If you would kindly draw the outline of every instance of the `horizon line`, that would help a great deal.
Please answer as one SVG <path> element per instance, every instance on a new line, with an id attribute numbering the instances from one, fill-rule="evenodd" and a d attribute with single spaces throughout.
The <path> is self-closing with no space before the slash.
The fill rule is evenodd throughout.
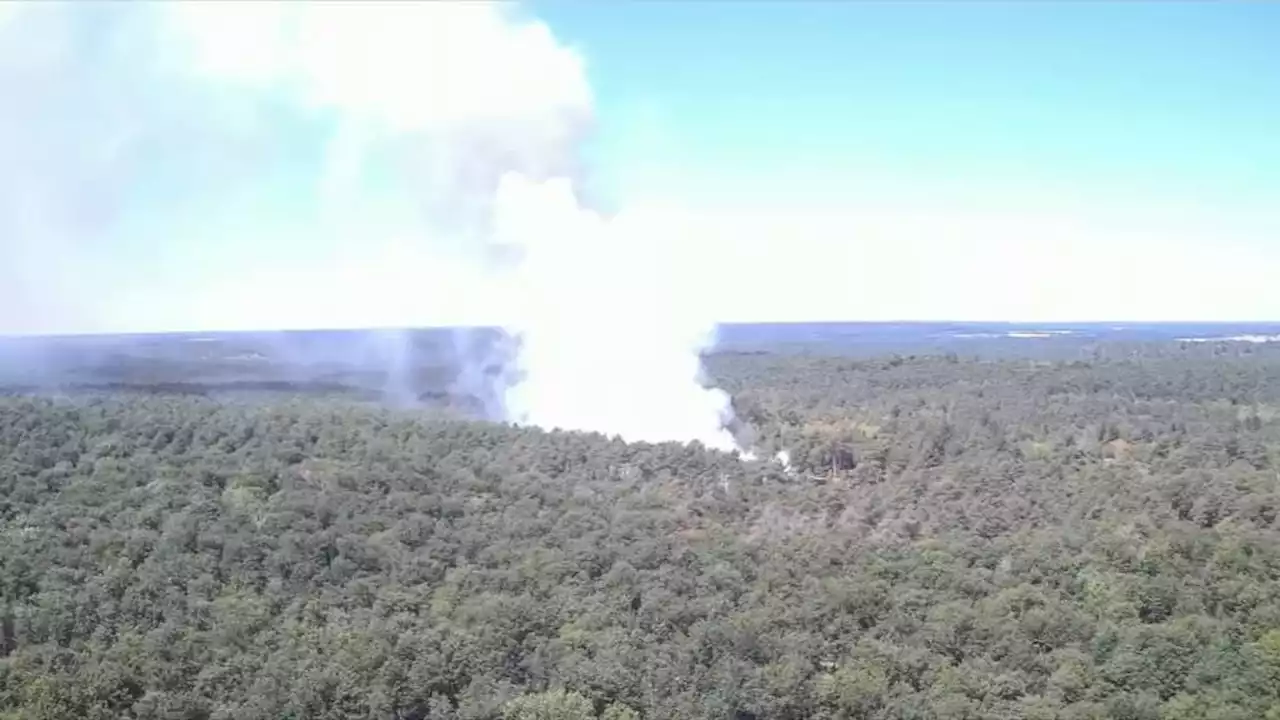
<path id="1" fill-rule="evenodd" d="M 759 321 L 737 320 L 716 322 L 715 327 L 824 325 L 871 326 L 951 325 L 962 326 L 1021 326 L 1045 328 L 1093 327 L 1104 326 L 1118 328 L 1188 325 L 1213 326 L 1252 326 L 1280 328 L 1280 319 L 1272 320 L 1082 320 L 1075 321 L 913 319 L 894 320 L 771 320 Z M 300 327 L 265 329 L 185 329 L 102 332 L 10 333 L 0 332 L 0 340 L 145 337 L 269 334 L 274 333 L 377 332 L 472 331 L 506 331 L 502 325 L 490 324 L 472 325 L 365 326 L 335 327 Z"/>

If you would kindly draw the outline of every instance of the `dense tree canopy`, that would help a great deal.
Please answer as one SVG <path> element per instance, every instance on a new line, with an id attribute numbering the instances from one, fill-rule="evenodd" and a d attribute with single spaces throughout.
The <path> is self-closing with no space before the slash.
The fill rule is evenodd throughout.
<path id="1" fill-rule="evenodd" d="M 1280 360 L 1272 356 L 1173 351 L 1060 361 L 974 360 L 946 356 L 855 359 L 806 354 L 741 353 L 710 357 L 710 369 L 754 431 L 761 461 L 675 444 L 628 444 L 606 437 L 462 421 L 320 395 L 247 402 L 160 393 L 91 392 L 0 397 L 0 718 L 371 718 L 562 719 L 1043 718 L 1280 719 Z M 788 467 L 768 458 L 788 451 Z"/>

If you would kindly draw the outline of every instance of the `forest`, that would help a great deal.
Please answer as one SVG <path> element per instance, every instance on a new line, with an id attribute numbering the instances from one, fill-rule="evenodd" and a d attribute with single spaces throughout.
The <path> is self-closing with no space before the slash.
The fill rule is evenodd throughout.
<path id="1" fill-rule="evenodd" d="M 599 435 L 512 427 L 419 408 L 390 407 L 348 394 L 283 386 L 253 398 L 104 386 L 59 392 L 25 387 L 0 394 L 0 719 L 83 719 L 688 720 L 985 719 L 1280 720 L 1280 348 L 1162 344 L 1111 347 L 1059 358 L 739 351 L 707 356 L 709 377 L 728 391 L 760 450 L 760 461 L 682 444 L 631 444 Z"/>

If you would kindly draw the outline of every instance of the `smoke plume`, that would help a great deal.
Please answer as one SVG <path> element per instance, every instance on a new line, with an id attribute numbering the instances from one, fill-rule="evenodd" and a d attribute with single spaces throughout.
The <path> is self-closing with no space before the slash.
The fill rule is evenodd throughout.
<path id="1" fill-rule="evenodd" d="M 633 210 L 609 219 L 583 204 L 588 193 L 580 151 L 593 126 L 592 99 L 581 56 L 513 6 L 479 3 L 384 3 L 25 3 L 0 5 L 0 88 L 7 105 L 0 118 L 0 332 L 26 334 L 497 324 L 519 336 L 518 378 L 504 398 L 507 419 L 546 426 L 617 433 L 630 440 L 694 440 L 729 449 L 727 396 L 702 385 L 699 351 L 711 342 L 712 320 L 692 312 L 700 271 L 675 254 L 681 224 L 661 209 Z"/>

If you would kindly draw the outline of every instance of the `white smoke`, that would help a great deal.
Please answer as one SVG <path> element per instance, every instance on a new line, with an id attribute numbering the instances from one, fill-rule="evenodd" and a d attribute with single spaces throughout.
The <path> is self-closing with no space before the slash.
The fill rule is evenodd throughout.
<path id="1" fill-rule="evenodd" d="M 6 4 L 0 18 L 0 157 L 0 333 L 37 333 L 417 326 L 427 324 L 501 324 L 520 335 L 522 380 L 506 400 L 510 418 L 546 426 L 603 431 L 632 440 L 694 440 L 729 449 L 725 394 L 701 387 L 699 351 L 711 341 L 712 322 L 694 311 L 701 268 L 674 254 L 681 225 L 671 213 L 637 210 L 609 220 L 580 205 L 584 190 L 580 151 L 594 120 L 583 60 L 539 22 L 523 20 L 506 4 L 373 2 L 307 3 Z"/>
<path id="2" fill-rule="evenodd" d="M 782 466 L 784 470 L 791 471 L 791 457 L 789 451 L 784 449 L 776 453 L 774 457 L 775 461 Z"/>
<path id="3" fill-rule="evenodd" d="M 522 260 L 512 283 L 517 295 L 512 325 L 523 337 L 519 363 L 527 380 L 513 388 L 507 409 L 518 419 L 543 426 L 600 430 L 630 439 L 655 442 L 672 439 L 698 440 L 712 448 L 731 449 L 735 443 L 724 426 L 731 416 L 726 393 L 701 387 L 700 350 L 713 341 L 714 321 L 697 313 L 698 276 L 691 264 L 666 251 L 698 242 L 698 237 L 679 237 L 680 223 L 655 207 L 633 215 L 625 212 L 608 221 L 577 206 L 568 183 L 559 180 L 536 184 L 520 176 L 508 175 L 498 190 L 496 237 L 522 251 Z"/>

